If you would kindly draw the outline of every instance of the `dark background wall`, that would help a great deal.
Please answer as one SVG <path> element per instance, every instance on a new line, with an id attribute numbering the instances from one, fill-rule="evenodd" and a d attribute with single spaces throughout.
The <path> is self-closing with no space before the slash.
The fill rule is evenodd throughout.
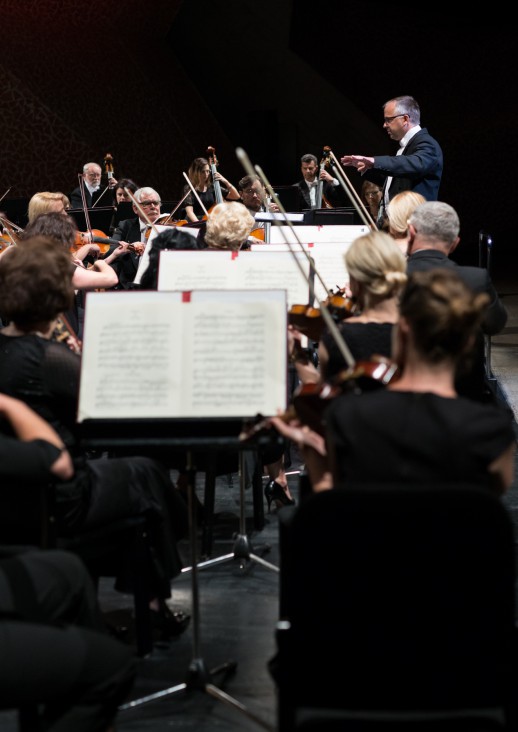
<path id="1" fill-rule="evenodd" d="M 382 128 L 382 103 L 392 96 L 407 93 L 416 96 L 422 108 L 422 122 L 444 147 L 445 165 L 440 197 L 454 206 L 461 216 L 462 242 L 456 258 L 474 263 L 478 256 L 478 233 L 483 228 L 494 235 L 494 264 L 514 264 L 514 223 L 517 194 L 514 130 L 518 112 L 514 84 L 517 68 L 514 31 L 508 18 L 494 6 L 479 13 L 471 8 L 460 24 L 449 16 L 449 6 L 414 8 L 395 3 L 337 0 L 316 4 L 275 0 L 226 0 L 222 4 L 207 0 L 127 0 L 116 3 L 94 0 L 85 6 L 69 0 L 28 0 L 17 3 L 1 0 L 2 44 L 0 55 L 0 128 L 2 135 L 2 163 L 0 167 L 0 195 L 11 185 L 10 197 L 29 196 L 38 190 L 72 190 L 83 163 L 113 154 L 116 176 L 131 176 L 141 185 L 154 185 L 164 198 L 178 199 L 183 184 L 182 171 L 211 144 L 217 150 L 221 172 L 235 182 L 244 172 L 235 155 L 235 147 L 242 146 L 276 186 L 298 181 L 300 155 L 311 151 L 320 158 L 326 145 L 339 157 L 347 153 L 374 154 L 395 151 Z M 359 178 L 353 169 L 346 169 L 351 181 L 358 186 Z"/>

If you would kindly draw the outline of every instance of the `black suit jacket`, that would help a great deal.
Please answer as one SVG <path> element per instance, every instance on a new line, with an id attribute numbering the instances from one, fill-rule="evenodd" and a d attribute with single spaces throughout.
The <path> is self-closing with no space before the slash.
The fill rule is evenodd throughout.
<path id="1" fill-rule="evenodd" d="M 303 178 L 302 180 L 293 185 L 298 189 L 300 204 L 300 209 L 308 209 L 312 208 L 311 203 L 310 192 L 306 182 Z M 340 205 L 337 201 L 337 194 L 335 190 L 339 188 L 339 186 L 335 186 L 331 183 L 324 181 L 323 192 L 323 196 L 328 200 L 331 205 Z"/>
<path id="2" fill-rule="evenodd" d="M 469 287 L 475 292 L 486 292 L 490 298 L 490 302 L 486 310 L 481 332 L 477 342 L 474 346 L 469 367 L 459 374 L 456 380 L 456 388 L 459 394 L 479 400 L 486 401 L 494 397 L 486 379 L 485 352 L 483 334 L 492 335 L 499 333 L 504 327 L 508 318 L 508 312 L 499 297 L 487 269 L 483 268 L 459 265 L 441 252 L 433 249 L 428 249 L 415 252 L 407 259 L 407 272 L 424 271 L 437 268 L 446 268 L 454 270 Z"/>
<path id="3" fill-rule="evenodd" d="M 363 177 L 383 186 L 387 177 L 393 177 L 389 190 L 389 201 L 398 193 L 405 190 L 412 190 L 421 194 L 429 201 L 437 201 L 443 168 L 443 154 L 440 145 L 428 132 L 426 128 L 422 128 L 411 139 L 401 155 L 387 156 L 374 156 L 374 166 L 365 173 Z"/>
<path id="4" fill-rule="evenodd" d="M 117 258 L 112 265 L 119 277 L 119 288 L 127 289 L 131 288 L 136 275 L 140 259 L 134 252 L 129 252 Z M 114 231 L 111 238 L 117 241 L 124 241 L 130 243 L 141 241 L 140 219 L 138 217 L 121 221 Z M 111 247 L 107 255 L 108 257 L 114 247 Z"/>

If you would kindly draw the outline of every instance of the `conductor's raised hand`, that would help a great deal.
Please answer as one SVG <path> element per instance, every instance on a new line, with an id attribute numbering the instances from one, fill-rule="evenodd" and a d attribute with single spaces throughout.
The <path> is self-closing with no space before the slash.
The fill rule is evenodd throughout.
<path id="1" fill-rule="evenodd" d="M 341 162 L 344 167 L 354 167 L 361 173 L 373 167 L 374 163 L 374 157 L 369 157 L 357 155 L 346 155 L 341 158 Z"/>

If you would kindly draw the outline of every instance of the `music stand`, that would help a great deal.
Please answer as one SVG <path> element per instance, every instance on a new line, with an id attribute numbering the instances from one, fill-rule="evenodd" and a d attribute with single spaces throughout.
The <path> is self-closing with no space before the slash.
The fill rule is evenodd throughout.
<path id="1" fill-rule="evenodd" d="M 245 446 L 236 433 L 236 426 L 244 414 L 264 403 L 266 413 L 275 413 L 274 405 L 285 400 L 286 353 L 281 347 L 285 338 L 287 311 L 285 290 L 264 291 L 212 291 L 175 292 L 141 291 L 118 293 L 88 293 L 86 303 L 85 336 L 81 372 L 78 416 L 79 428 L 97 432 L 97 425 L 111 417 L 120 422 L 119 436 L 113 432 L 105 442 L 102 436 L 82 443 L 92 447 L 102 439 L 105 449 L 116 448 L 118 443 L 134 452 L 138 443 L 150 448 L 181 449 L 187 453 L 188 502 L 191 565 L 193 653 L 185 682 L 126 703 L 118 708 L 122 711 L 183 691 L 201 690 L 240 711 L 269 732 L 273 732 L 271 726 L 213 683 L 215 674 L 235 672 L 237 662 L 230 660 L 209 671 L 200 652 L 197 532 L 193 454 L 196 449 L 217 448 L 242 450 Z M 133 341 L 131 354 L 136 371 L 130 376 L 131 384 L 142 385 L 146 379 L 160 391 L 161 399 L 144 387 L 134 393 L 131 405 L 125 399 L 111 404 L 95 390 L 104 389 L 112 396 L 118 380 L 113 379 L 111 357 L 119 358 L 120 349 L 126 347 L 125 328 L 132 325 L 137 310 L 144 338 Z M 222 369 L 216 384 L 210 383 L 195 371 L 206 358 L 212 359 L 220 346 L 219 367 L 224 366 L 224 358 L 240 358 L 245 366 L 241 340 L 247 338 L 246 358 L 261 360 L 270 345 L 275 356 L 271 365 L 272 375 L 262 380 L 252 397 L 249 392 L 252 376 L 244 373 L 239 384 L 230 369 Z M 183 342 L 182 359 L 169 360 L 168 343 Z M 247 557 L 268 566 L 261 557 L 252 554 L 246 535 L 239 536 Z M 162 329 L 162 340 L 148 337 L 150 328 Z M 135 435 L 135 421 L 144 422 L 144 436 Z M 200 416 L 204 425 L 213 430 L 210 435 L 200 436 Z M 208 312 L 213 317 L 209 330 L 205 322 Z M 184 371 L 192 378 L 192 382 L 180 377 Z M 109 342 L 110 353 L 101 353 Z M 222 308 L 222 313 L 216 313 L 216 304 Z M 224 348 L 219 341 L 226 335 Z M 214 416 L 222 418 L 214 425 Z"/>
<path id="2" fill-rule="evenodd" d="M 150 702 L 183 692 L 202 691 L 245 714 L 251 720 L 270 732 L 274 732 L 273 728 L 265 721 L 249 710 L 237 700 L 212 683 L 215 675 L 222 673 L 226 675 L 233 673 L 237 667 L 237 662 L 233 660 L 227 661 L 209 670 L 201 653 L 199 618 L 199 595 L 197 574 L 199 567 L 197 563 L 197 527 L 195 501 L 195 468 L 192 461 L 192 453 L 189 449 L 187 455 L 188 501 L 190 548 L 192 566 L 189 568 L 191 572 L 192 612 L 191 628 L 192 632 L 192 657 L 188 667 L 187 676 L 185 681 L 154 693 L 132 700 L 119 706 L 119 711 L 126 711 Z M 260 557 L 256 557 L 256 561 L 263 561 Z"/>
<path id="3" fill-rule="evenodd" d="M 110 232 L 110 227 L 115 209 L 114 205 L 105 207 L 96 207 L 87 209 L 91 228 L 100 230 L 106 233 Z M 88 230 L 84 209 L 70 209 L 67 213 L 73 217 L 78 227 L 78 230 L 83 232 Z"/>
<path id="4" fill-rule="evenodd" d="M 251 567 L 250 562 L 255 562 L 275 572 L 280 572 L 279 568 L 275 565 L 265 560 L 261 555 L 270 551 L 271 546 L 267 544 L 260 545 L 254 548 L 246 530 L 245 503 L 245 478 L 244 449 L 241 449 L 239 457 L 239 465 L 240 491 L 239 502 L 240 506 L 239 511 L 239 529 L 234 540 L 232 551 L 223 555 L 198 562 L 196 566 L 197 570 L 205 569 L 219 564 L 238 559 L 241 570 Z M 182 574 L 193 570 L 193 566 L 182 568 Z"/>

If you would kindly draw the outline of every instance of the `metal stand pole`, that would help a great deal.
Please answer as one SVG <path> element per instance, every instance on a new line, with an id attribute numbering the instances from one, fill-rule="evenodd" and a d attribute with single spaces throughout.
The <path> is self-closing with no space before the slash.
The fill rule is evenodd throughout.
<path id="1" fill-rule="evenodd" d="M 265 721 L 250 711 L 242 704 L 212 683 L 214 676 L 219 673 L 229 674 L 235 672 L 237 665 L 237 661 L 228 661 L 208 671 L 200 650 L 199 611 L 199 598 L 197 552 L 197 530 L 196 513 L 194 497 L 195 487 L 195 469 L 192 462 L 192 453 L 188 450 L 187 457 L 189 526 L 190 534 L 190 547 L 192 567 L 188 568 L 192 571 L 191 579 L 192 597 L 192 620 L 191 624 L 193 641 L 192 646 L 193 650 L 192 659 L 189 665 L 186 681 L 165 689 L 131 701 L 119 706 L 119 711 L 124 711 L 132 709 L 143 704 L 182 692 L 197 690 L 208 694 L 243 713 L 250 719 L 269 732 L 274 732 L 274 728 Z M 256 557 L 257 561 L 263 562 L 262 558 Z"/>
<path id="2" fill-rule="evenodd" d="M 240 511 L 239 530 L 236 535 L 232 551 L 224 555 L 200 562 L 195 567 L 194 563 L 191 567 L 182 568 L 182 573 L 191 571 L 195 572 L 202 569 L 220 564 L 231 560 L 238 559 L 240 564 L 240 569 L 244 569 L 248 567 L 250 562 L 255 562 L 275 572 L 279 572 L 279 568 L 273 564 L 267 561 L 261 556 L 254 552 L 250 539 L 246 532 L 245 501 L 245 474 L 244 451 L 241 451 L 239 455 L 240 499 Z M 272 549 L 270 545 L 266 544 L 255 548 L 257 552 L 265 553 Z"/>

